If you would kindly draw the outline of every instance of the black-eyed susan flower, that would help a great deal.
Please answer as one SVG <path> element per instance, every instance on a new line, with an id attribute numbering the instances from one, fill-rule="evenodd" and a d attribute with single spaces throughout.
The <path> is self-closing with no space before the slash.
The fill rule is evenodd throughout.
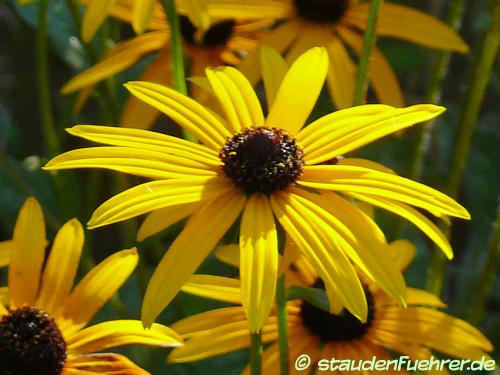
<path id="1" fill-rule="evenodd" d="M 356 64 L 351 57 L 350 49 L 359 56 L 363 42 L 363 32 L 366 26 L 370 5 L 370 1 L 344 0 L 253 0 L 249 1 L 220 1 L 212 6 L 211 12 L 215 15 L 222 17 L 238 12 L 253 17 L 258 16 L 265 18 L 273 17 L 282 21 L 270 34 L 261 40 L 274 48 L 285 55 L 290 63 L 308 49 L 318 46 L 325 47 L 330 57 L 327 82 L 330 94 L 337 108 L 346 108 L 352 106 L 355 87 Z M 376 31 L 379 36 L 403 39 L 427 47 L 460 52 L 468 52 L 468 46 L 454 30 L 434 17 L 409 7 L 384 1 L 378 16 L 378 23 Z M 404 106 L 404 97 L 396 76 L 387 60 L 378 48 L 374 48 L 371 56 L 369 76 L 372 87 L 380 103 L 398 106 Z M 240 66 L 240 70 L 245 73 L 253 84 L 257 83 L 260 77 L 260 72 L 257 53 L 251 53 Z"/>
<path id="2" fill-rule="evenodd" d="M 241 54 L 256 47 L 261 28 L 270 22 L 260 20 L 256 22 L 234 17 L 219 19 L 210 18 L 203 1 L 198 7 L 193 0 L 179 1 L 180 27 L 185 52 L 189 59 L 190 75 L 195 76 L 202 76 L 206 67 L 215 67 L 221 65 L 237 65 L 241 59 Z M 145 69 L 140 79 L 146 81 L 152 81 L 168 85 L 172 84 L 170 37 L 170 31 L 162 8 L 158 7 L 148 31 L 143 34 L 118 43 L 95 65 L 77 75 L 65 84 L 61 90 L 64 95 L 86 88 L 90 88 L 97 83 L 132 67 L 142 59 L 157 52 L 157 55 Z M 121 116 L 121 126 L 148 129 L 159 115 L 158 111 L 131 96 L 127 100 Z M 122 0 L 108 6 L 111 14 L 127 21 L 126 14 L 131 14 L 133 2 Z M 203 103 L 207 103 L 210 98 L 205 91 L 196 85 L 190 85 L 191 96 Z M 103 1 L 96 1 L 102 6 Z"/>
<path id="3" fill-rule="evenodd" d="M 368 281 L 363 285 L 369 305 L 369 313 L 366 321 L 362 322 L 347 311 L 337 314 L 332 314 L 305 301 L 293 300 L 287 303 L 290 359 L 292 366 L 298 357 L 305 354 L 311 359 L 310 368 L 301 372 L 309 375 L 319 359 L 352 360 L 355 367 L 350 370 L 360 369 L 360 360 L 389 360 L 400 355 L 406 355 L 412 360 L 428 360 L 436 354 L 471 360 L 490 359 L 487 353 L 493 350 L 492 344 L 483 334 L 466 322 L 451 316 L 442 311 L 446 306 L 439 298 L 423 290 L 408 287 L 408 304 L 406 308 L 397 304 L 375 285 Z M 208 311 L 186 318 L 173 324 L 173 328 L 187 341 L 184 346 L 173 350 L 168 357 L 169 362 L 178 363 L 197 361 L 248 347 L 250 341 L 245 330 L 244 313 L 241 305 Z M 195 275 L 182 289 L 186 292 L 239 305 L 239 280 L 206 275 Z M 279 374 L 279 352 L 277 319 L 273 312 L 263 325 L 263 341 L 269 344 L 263 354 L 263 374 Z M 319 288 L 323 287 L 317 273 L 308 261 L 303 258 L 292 264 L 286 274 L 287 284 Z M 399 240 L 385 246 L 385 250 L 394 256 L 399 268 L 404 269 L 414 256 L 415 248 L 410 242 Z M 362 373 L 382 373 L 387 374 L 408 373 L 403 366 L 399 372 L 390 367 L 385 371 L 367 371 Z M 344 362 L 343 367 L 333 373 L 347 373 L 349 364 Z M 437 370 L 429 373 L 442 373 Z"/>
<path id="4" fill-rule="evenodd" d="M 58 232 L 53 242 L 50 253 L 45 263 L 45 249 L 47 245 L 42 209 L 34 198 L 29 198 L 20 211 L 13 235 L 11 260 L 8 271 L 8 287 L 0 301 L 0 373 L 6 375 L 38 374 L 43 375 L 80 375 L 100 373 L 111 374 L 132 374 L 142 375 L 149 374 L 121 354 L 97 352 L 120 346 L 136 344 L 166 347 L 181 345 L 182 339 L 170 328 L 156 324 L 149 330 L 143 329 L 141 322 L 134 320 L 123 320 L 107 321 L 86 327 L 96 313 L 127 279 L 136 266 L 138 259 L 136 249 L 121 251 L 107 258 L 94 268 L 73 288 L 74 281 L 84 241 L 83 227 L 76 219 L 70 220 Z"/>
<path id="5" fill-rule="evenodd" d="M 278 247 L 276 219 L 314 266 L 324 281 L 328 295 L 339 302 L 331 306 L 344 306 L 362 321 L 366 321 L 369 312 L 362 286 L 351 262 L 361 268 L 393 298 L 404 305 L 404 281 L 389 257 L 368 236 L 381 236 L 378 227 L 366 226 L 365 237 L 359 238 L 352 232 L 360 220 L 348 197 L 379 205 L 410 220 L 425 232 L 451 257 L 452 251 L 446 239 L 433 223 L 412 206 L 425 210 L 436 216 L 469 218 L 467 211 L 452 199 L 429 187 L 395 175 L 389 170 L 370 161 L 346 158 L 331 166 L 324 163 L 393 132 L 433 118 L 443 112 L 444 108 L 425 104 L 400 109 L 384 105 L 367 105 L 331 113 L 303 127 L 311 112 L 323 85 L 328 70 L 328 55 L 324 48 L 314 48 L 299 57 L 287 72 L 280 70 L 279 56 L 268 49 L 263 50 L 269 113 L 265 118 L 257 97 L 248 80 L 235 68 L 206 69 L 207 78 L 223 110 L 223 117 L 170 88 L 147 82 L 130 82 L 126 86 L 135 96 L 163 112 L 199 139 L 203 145 L 144 130 L 80 125 L 68 130 L 71 134 L 110 146 L 87 148 L 68 152 L 50 160 L 45 169 L 105 168 L 150 178 L 154 180 L 134 187 L 113 197 L 97 208 L 88 224 L 91 229 L 149 213 L 138 234 L 140 240 L 185 217 L 191 217 L 169 249 L 153 274 L 144 299 L 142 314 L 146 326 L 150 325 L 241 214 L 240 235 L 241 258 L 240 267 L 243 301 L 252 331 L 259 331 L 273 304 L 278 266 Z M 343 195 L 319 194 L 327 191 L 334 191 Z"/>

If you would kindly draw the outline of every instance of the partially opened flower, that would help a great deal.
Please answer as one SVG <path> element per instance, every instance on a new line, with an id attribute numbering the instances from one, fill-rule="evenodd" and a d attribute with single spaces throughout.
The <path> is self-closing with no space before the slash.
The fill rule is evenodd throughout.
<path id="1" fill-rule="evenodd" d="M 246 14 L 250 17 L 274 18 L 287 21 L 281 23 L 268 35 L 261 40 L 286 55 L 288 62 L 293 61 L 306 50 L 318 46 L 326 47 L 330 58 L 327 81 L 330 94 L 337 108 L 346 108 L 352 106 L 355 87 L 356 64 L 351 57 L 350 49 L 359 56 L 363 42 L 363 33 L 366 27 L 370 6 L 370 1 L 346 0 L 253 0 L 251 1 L 226 1 L 214 2 L 211 11 L 214 16 L 225 17 L 236 12 Z M 402 39 L 427 47 L 460 52 L 468 52 L 468 46 L 454 30 L 434 17 L 409 7 L 384 1 L 379 12 L 377 30 L 377 35 Z M 387 60 L 378 48 L 374 48 L 371 56 L 369 76 L 372 87 L 380 103 L 398 106 L 404 105 L 404 97 L 396 76 Z M 253 84 L 257 83 L 260 77 L 259 58 L 257 53 L 251 54 L 240 66 L 240 70 L 245 73 Z"/>
<path id="2" fill-rule="evenodd" d="M 18 216 L 12 241 L 12 253 L 8 273 L 8 288 L 5 298 L 0 299 L 0 374 L 80 375 L 97 373 L 143 375 L 148 373 L 122 355 L 111 353 L 96 353 L 115 347 L 135 344 L 168 347 L 181 345 L 182 339 L 168 327 L 156 324 L 149 330 L 144 329 L 140 321 L 132 320 L 122 320 L 108 321 L 85 327 L 93 318 L 96 313 L 127 279 L 136 266 L 138 259 L 136 249 L 120 251 L 104 260 L 93 269 L 73 288 L 74 281 L 84 241 L 83 227 L 76 219 L 70 220 L 57 233 L 45 264 L 45 249 L 47 245 L 43 213 L 36 199 L 28 198 Z"/>
<path id="3" fill-rule="evenodd" d="M 453 317 L 440 310 L 447 306 L 435 296 L 423 290 L 408 288 L 408 308 L 399 306 L 374 284 L 369 282 L 363 285 L 369 305 L 368 319 L 363 323 L 347 311 L 337 314 L 332 314 L 306 301 L 294 300 L 287 302 L 290 361 L 293 365 L 300 355 L 307 354 L 311 360 L 310 369 L 314 369 L 318 359 L 357 360 L 389 360 L 401 355 L 407 355 L 412 360 L 427 360 L 438 353 L 453 357 L 471 360 L 491 359 L 487 353 L 493 350 L 492 344 L 485 336 L 467 322 Z M 172 351 L 168 357 L 168 362 L 179 363 L 196 361 L 249 347 L 249 335 L 245 328 L 244 314 L 242 306 L 233 306 L 209 311 L 186 318 L 173 324 L 173 328 L 186 340 L 185 345 Z M 195 275 L 182 289 L 189 293 L 241 305 L 241 299 L 238 280 L 206 275 Z M 263 325 L 263 342 L 270 344 L 263 352 L 263 374 L 278 374 L 280 370 L 277 320 L 274 311 Z M 309 287 L 322 288 L 322 284 L 315 270 L 307 260 L 301 258 L 286 273 L 287 284 Z M 407 241 L 398 240 L 386 246 L 386 251 L 394 256 L 399 267 L 403 270 L 413 257 L 415 247 Z M 384 371 L 368 371 L 363 373 L 383 373 L 387 374 L 408 373 L 403 366 L 400 372 L 391 367 Z M 350 373 L 345 365 L 333 373 Z M 302 373 L 311 374 L 315 370 L 305 370 Z"/>
<path id="4" fill-rule="evenodd" d="M 444 108 L 431 105 L 418 105 L 406 108 L 396 108 L 385 105 L 367 105 L 331 113 L 303 127 L 315 104 L 327 75 L 328 59 L 326 49 L 314 48 L 299 57 L 288 71 L 281 71 L 282 61 L 269 49 L 263 49 L 269 112 L 266 118 L 252 86 L 239 71 L 230 67 L 206 70 L 207 78 L 224 112 L 224 119 L 191 99 L 167 87 L 148 82 L 130 82 L 125 86 L 137 97 L 163 112 L 200 140 L 202 145 L 165 135 L 144 130 L 80 125 L 68 130 L 71 134 L 110 146 L 87 148 L 68 152 L 50 160 L 45 169 L 105 168 L 150 178 L 154 180 L 134 187 L 113 197 L 97 208 L 88 224 L 92 229 L 151 212 L 139 231 L 139 240 L 158 232 L 184 217 L 190 218 L 157 267 L 148 286 L 143 305 L 143 321 L 149 326 L 229 229 L 241 215 L 240 233 L 242 296 L 252 331 L 259 331 L 273 304 L 278 264 L 278 245 L 275 218 L 314 266 L 325 283 L 327 293 L 362 321 L 367 321 L 368 309 L 364 291 L 351 262 L 363 270 L 392 297 L 404 304 L 405 282 L 388 256 L 369 237 L 381 236 L 378 228 L 366 225 L 367 232 L 359 239 L 351 228 L 364 224 L 349 198 L 369 201 L 410 220 L 430 236 L 450 258 L 452 251 L 446 239 L 433 223 L 411 205 L 426 210 L 438 217 L 454 216 L 469 219 L 467 211 L 452 199 L 429 187 L 395 175 L 389 170 L 367 160 L 344 158 L 335 165 L 323 164 L 386 135 L 440 115 Z M 343 195 L 317 194 L 326 191 L 335 191 Z"/>
<path id="5" fill-rule="evenodd" d="M 191 76 L 202 76 L 205 68 L 228 64 L 235 65 L 239 63 L 242 53 L 249 51 L 256 46 L 262 27 L 269 23 L 265 21 L 256 22 L 231 16 L 223 19 L 211 19 L 205 7 L 195 5 L 192 0 L 179 2 L 180 24 L 185 53 L 189 58 Z M 170 37 L 170 31 L 160 6 L 148 32 L 118 43 L 95 65 L 74 77 L 63 86 L 61 93 L 67 94 L 84 89 L 91 89 L 94 84 L 133 67 L 141 60 L 152 54 L 158 53 L 141 75 L 140 80 L 152 81 L 168 85 L 172 84 Z M 120 119 L 121 126 L 148 129 L 159 115 L 158 111 L 131 96 L 127 100 Z M 116 17 L 126 18 L 127 10 L 131 12 L 132 3 L 122 0 L 110 5 L 110 11 Z M 196 85 L 190 85 L 191 96 L 205 104 L 209 96 Z M 108 2 L 97 1 L 99 4 Z"/>

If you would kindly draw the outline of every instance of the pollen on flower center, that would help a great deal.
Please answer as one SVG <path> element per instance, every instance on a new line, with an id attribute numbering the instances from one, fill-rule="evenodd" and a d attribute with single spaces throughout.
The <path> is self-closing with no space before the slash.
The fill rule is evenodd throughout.
<path id="1" fill-rule="evenodd" d="M 325 342 L 344 342 L 359 339 L 363 337 L 371 325 L 373 321 L 375 311 L 373 297 L 366 285 L 364 288 L 368 306 L 368 315 L 367 320 L 364 324 L 357 318 L 345 309 L 338 315 L 332 314 L 305 301 L 302 303 L 300 314 L 303 325 L 314 335 L 318 337 Z M 311 287 L 324 288 L 323 282 L 319 278 Z"/>
<path id="2" fill-rule="evenodd" d="M 231 37 L 233 33 L 233 29 L 235 24 L 233 20 L 230 20 L 219 22 L 211 26 L 204 34 L 200 42 L 196 40 L 195 36 L 197 29 L 186 16 L 180 16 L 180 27 L 181 33 L 185 42 L 194 45 L 201 45 L 207 47 L 224 46 Z"/>
<path id="3" fill-rule="evenodd" d="M 0 375 L 57 375 L 61 374 L 66 358 L 66 344 L 59 329 L 54 321 L 45 311 L 32 307 L 23 307 L 12 311 L 8 314 L 3 316 L 0 321 Z"/>
<path id="4" fill-rule="evenodd" d="M 349 4 L 349 0 L 294 0 L 294 4 L 297 11 L 298 15 L 308 21 L 323 23 L 335 23 L 339 21 L 347 10 Z"/>
<path id="5" fill-rule="evenodd" d="M 268 195 L 276 191 L 282 190 L 296 182 L 302 173 L 302 169 L 304 164 L 302 151 L 297 145 L 294 138 L 282 129 L 260 127 L 248 129 L 229 138 L 218 155 L 224 164 L 223 169 L 226 175 L 234 181 L 235 185 L 242 189 L 245 194 L 262 193 Z"/>

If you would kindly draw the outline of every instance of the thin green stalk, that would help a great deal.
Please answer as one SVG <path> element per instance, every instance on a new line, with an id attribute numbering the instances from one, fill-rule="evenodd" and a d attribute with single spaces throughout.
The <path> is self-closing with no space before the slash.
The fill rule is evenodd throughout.
<path id="1" fill-rule="evenodd" d="M 442 85 L 447 73 L 451 56 L 451 51 L 441 51 L 437 53 L 436 59 L 432 69 L 427 90 L 425 102 L 436 104 L 441 101 L 442 89 Z M 426 124 L 420 126 L 417 130 L 416 145 L 412 159 L 410 168 L 409 179 L 418 180 L 421 178 L 423 164 L 429 147 L 433 127 L 435 122 L 431 121 Z M 447 24 L 451 26 L 454 30 L 458 30 L 462 21 L 465 7 L 465 0 L 453 0 L 451 4 L 447 18 Z"/>
<path id="2" fill-rule="evenodd" d="M 500 1 L 496 0 L 492 13 L 491 25 L 486 33 L 483 44 L 479 52 L 471 82 L 467 95 L 463 112 L 460 122 L 458 133 L 453 153 L 451 171 L 445 187 L 445 192 L 453 198 L 456 198 L 462 181 L 465 168 L 468 159 L 473 133 L 475 129 L 486 89 L 497 53 L 500 39 Z M 434 253 L 428 278 L 427 289 L 439 296 L 442 287 L 444 270 L 444 258 L 439 251 Z M 450 229 L 446 227 L 445 233 L 449 235 Z"/>
<path id="3" fill-rule="evenodd" d="M 42 127 L 45 143 L 47 150 L 48 156 L 54 156 L 60 152 L 60 144 L 57 135 L 54 123 L 50 93 L 49 71 L 48 62 L 47 24 L 48 7 L 49 0 L 40 0 L 38 3 L 38 27 L 36 37 L 36 45 L 37 65 L 36 63 L 38 93 L 42 122 Z"/>
<path id="4" fill-rule="evenodd" d="M 495 222 L 493 224 L 492 233 L 489 241 L 487 258 L 484 264 L 484 266 L 480 274 L 479 284 L 477 288 L 475 288 L 474 296 L 470 305 L 470 309 L 468 315 L 468 321 L 475 325 L 479 324 L 481 321 L 483 316 L 486 299 L 491 290 L 496 273 L 497 263 L 500 256 L 500 204 L 497 209 L 497 214 Z"/>
<path id="5" fill-rule="evenodd" d="M 367 22 L 361 54 L 359 61 L 353 105 L 356 106 L 365 103 L 368 86 L 368 74 L 371 54 L 372 50 L 375 45 L 377 36 L 376 31 L 379 10 L 382 6 L 383 0 L 371 0 L 371 7 Z"/>
<path id="6" fill-rule="evenodd" d="M 262 353 L 263 349 L 262 344 L 262 339 L 261 332 L 256 333 L 251 333 L 250 361 L 250 375 L 260 375 L 262 372 Z"/>
<path id="7" fill-rule="evenodd" d="M 185 72 L 183 47 L 182 46 L 182 39 L 179 20 L 176 8 L 175 0 L 162 0 L 163 5 L 165 10 L 170 27 L 171 37 L 171 42 L 173 69 L 173 76 L 176 90 L 185 95 L 188 93 L 187 88 Z M 195 141 L 196 139 L 190 133 L 183 129 L 182 132 L 184 138 L 188 140 Z"/>
<path id="8" fill-rule="evenodd" d="M 284 274 L 278 278 L 277 283 L 276 297 L 277 311 L 278 328 L 279 336 L 280 358 L 280 375 L 289 375 L 289 358 L 288 335 L 288 322 L 287 309 L 286 305 L 287 303 L 287 299 L 285 283 L 285 276 Z"/>

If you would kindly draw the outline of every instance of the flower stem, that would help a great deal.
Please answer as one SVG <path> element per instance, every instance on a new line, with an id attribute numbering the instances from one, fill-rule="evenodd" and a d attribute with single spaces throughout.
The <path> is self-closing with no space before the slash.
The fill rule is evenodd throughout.
<path id="1" fill-rule="evenodd" d="M 364 104 L 366 100 L 366 96 L 368 85 L 368 74 L 371 54 L 372 50 L 375 45 L 377 36 L 376 31 L 379 10 L 382 6 L 383 0 L 371 0 L 371 6 L 368 18 L 365 32 L 363 45 L 359 62 L 356 82 L 353 106 Z"/>
<path id="2" fill-rule="evenodd" d="M 287 309 L 286 305 L 287 303 L 287 299 L 285 283 L 285 274 L 284 274 L 278 278 L 277 283 L 276 297 L 277 311 L 277 316 L 279 337 L 280 357 L 280 375 L 288 375 L 289 371 L 289 359 L 288 336 L 288 324 Z"/>
<path id="3" fill-rule="evenodd" d="M 38 4 L 38 28 L 36 36 L 36 48 L 37 62 L 36 66 L 37 72 L 37 81 L 39 102 L 42 121 L 42 129 L 47 150 L 48 156 L 54 156 L 60 152 L 60 145 L 55 128 L 52 110 L 50 94 L 50 89 L 48 59 L 47 32 L 47 26 L 48 4 L 49 0 L 40 0 Z"/>
<path id="4" fill-rule="evenodd" d="M 261 331 L 257 333 L 251 333 L 251 337 L 250 360 L 250 375 L 260 375 L 262 372 L 262 338 Z"/>
<path id="5" fill-rule="evenodd" d="M 173 64 L 173 77 L 176 90 L 185 95 L 187 95 L 187 88 L 184 64 L 184 58 L 180 28 L 179 18 L 177 14 L 175 0 L 162 0 L 163 6 L 165 10 L 170 27 L 171 37 L 172 60 Z M 184 138 L 193 141 L 197 140 L 188 132 L 183 129 L 182 132 Z"/>
<path id="6" fill-rule="evenodd" d="M 496 1 L 492 13 L 491 23 L 486 33 L 483 44 L 479 52 L 472 78 L 472 81 L 468 91 L 462 116 L 460 121 L 458 133 L 453 153 L 451 171 L 445 187 L 445 192 L 453 198 L 457 197 L 468 158 L 473 134 L 477 121 L 493 65 L 498 49 L 500 38 L 500 1 Z M 434 252 L 428 279 L 427 289 L 437 295 L 440 295 L 443 281 L 444 267 L 445 258 L 440 252 Z M 445 234 L 449 235 L 450 227 L 445 227 Z"/>

